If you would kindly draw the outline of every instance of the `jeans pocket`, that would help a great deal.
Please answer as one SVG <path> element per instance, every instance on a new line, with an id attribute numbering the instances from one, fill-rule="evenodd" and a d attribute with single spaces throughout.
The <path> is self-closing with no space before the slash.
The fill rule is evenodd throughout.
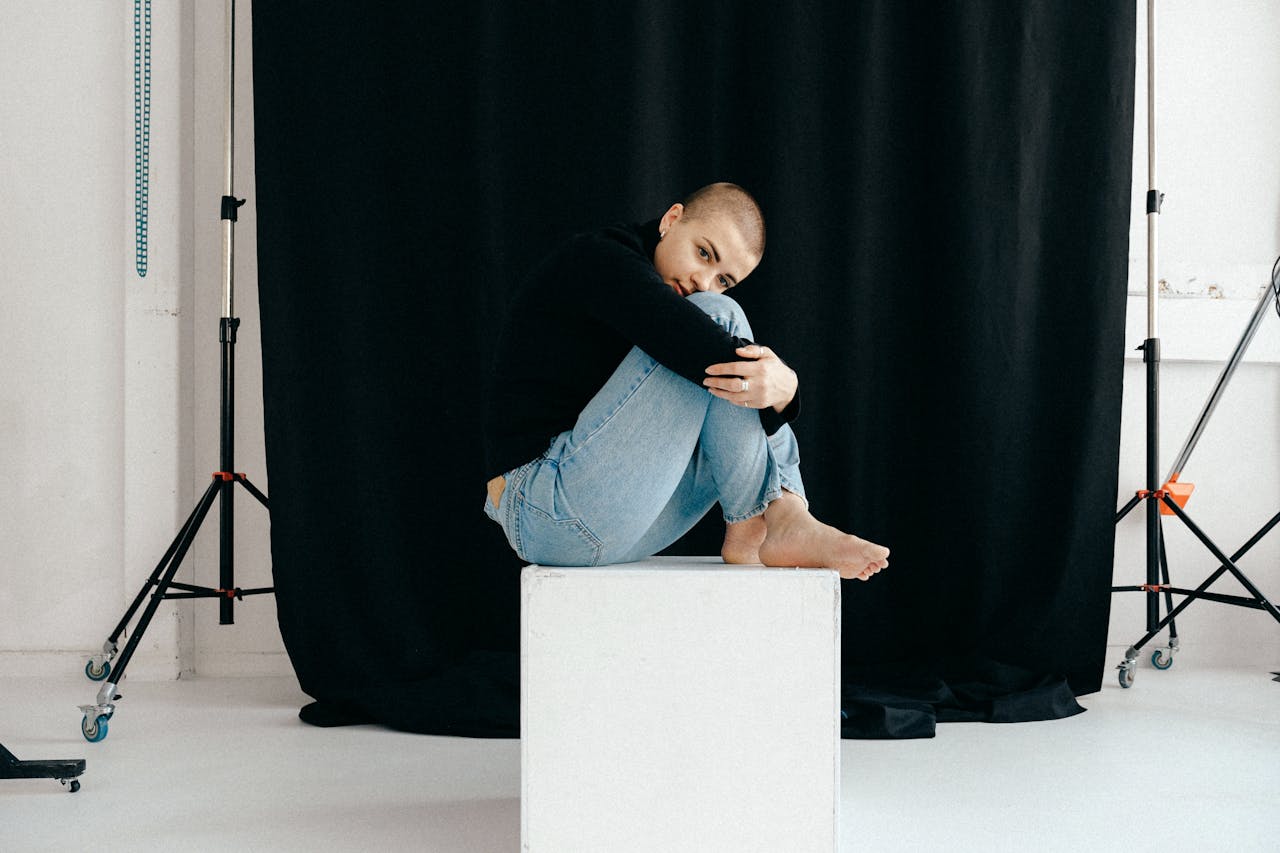
<path id="1" fill-rule="evenodd" d="M 577 518 L 557 519 L 528 502 L 524 502 L 519 515 L 519 547 L 516 551 L 521 558 L 540 565 L 561 566 L 598 566 L 603 548 L 602 542 Z"/>

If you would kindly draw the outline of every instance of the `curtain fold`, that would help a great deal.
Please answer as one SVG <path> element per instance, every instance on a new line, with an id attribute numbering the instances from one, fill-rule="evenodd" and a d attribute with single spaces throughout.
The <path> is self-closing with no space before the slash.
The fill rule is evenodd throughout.
<path id="1" fill-rule="evenodd" d="M 1133 110 L 1135 11 L 1131 3 L 786 2 L 757 13 L 732 3 L 491 3 L 259 4 L 253 9 L 258 245 L 267 453 L 272 495 L 272 551 L 281 631 L 317 725 L 372 720 L 408 730 L 483 736 L 518 735 L 518 562 L 484 514 L 479 422 L 489 349 L 519 278 L 558 238 L 612 221 L 651 219 L 693 187 L 732 179 L 760 198 L 769 227 L 769 250 L 739 297 L 761 342 L 775 348 L 801 375 L 806 409 L 796 425 L 811 504 L 817 517 L 892 547 L 892 567 L 870 583 L 846 586 L 843 620 L 846 711 L 941 696 L 937 720 L 991 712 L 1034 720 L 1080 710 L 1062 698 L 1098 690 L 1104 668 L 1119 438 Z M 719 523 L 703 522 L 671 553 L 718 553 Z M 931 724 L 888 727 L 906 737 L 932 733 Z M 889 736 L 847 723 L 845 736 Z"/>

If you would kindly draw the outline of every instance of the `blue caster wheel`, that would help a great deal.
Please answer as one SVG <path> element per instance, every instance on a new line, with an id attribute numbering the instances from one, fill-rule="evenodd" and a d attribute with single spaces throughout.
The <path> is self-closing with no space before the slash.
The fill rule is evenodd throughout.
<path id="1" fill-rule="evenodd" d="M 111 672 L 111 666 L 109 661 L 103 661 L 99 667 L 94 659 L 90 659 L 85 666 L 85 675 L 92 681 L 104 681 Z"/>
<path id="2" fill-rule="evenodd" d="M 1151 662 L 1154 667 L 1159 670 L 1168 670 L 1173 664 L 1173 653 L 1165 655 L 1165 650 L 1159 649 L 1154 652 L 1151 657 Z"/>
<path id="3" fill-rule="evenodd" d="M 1121 687 L 1126 689 L 1132 687 L 1134 680 L 1134 675 L 1133 670 L 1122 665 L 1119 669 L 1118 681 Z"/>
<path id="4" fill-rule="evenodd" d="M 108 723 L 109 715 L 105 714 L 99 715 L 91 720 L 89 715 L 86 714 L 82 719 L 82 734 L 88 742 L 93 743 L 102 741 L 108 735 Z"/>

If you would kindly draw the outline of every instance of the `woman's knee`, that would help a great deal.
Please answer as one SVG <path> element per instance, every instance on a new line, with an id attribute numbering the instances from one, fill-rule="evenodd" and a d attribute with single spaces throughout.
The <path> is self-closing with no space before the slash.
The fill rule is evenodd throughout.
<path id="1" fill-rule="evenodd" d="M 747 338 L 751 338 L 751 329 L 744 311 L 736 301 L 725 294 L 706 291 L 699 291 L 689 295 L 687 299 L 699 307 L 720 325 L 734 335 Z"/>

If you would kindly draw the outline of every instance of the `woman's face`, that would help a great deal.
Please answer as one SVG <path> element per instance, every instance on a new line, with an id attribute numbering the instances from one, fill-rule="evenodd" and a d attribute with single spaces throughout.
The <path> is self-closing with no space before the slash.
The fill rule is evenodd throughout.
<path id="1" fill-rule="evenodd" d="M 663 281 L 683 297 L 699 291 L 722 293 L 740 283 L 754 270 L 760 259 L 750 251 L 737 223 L 727 216 L 710 215 L 693 218 L 685 216 L 683 204 L 674 204 L 659 222 L 660 239 L 654 253 L 654 264 Z"/>

